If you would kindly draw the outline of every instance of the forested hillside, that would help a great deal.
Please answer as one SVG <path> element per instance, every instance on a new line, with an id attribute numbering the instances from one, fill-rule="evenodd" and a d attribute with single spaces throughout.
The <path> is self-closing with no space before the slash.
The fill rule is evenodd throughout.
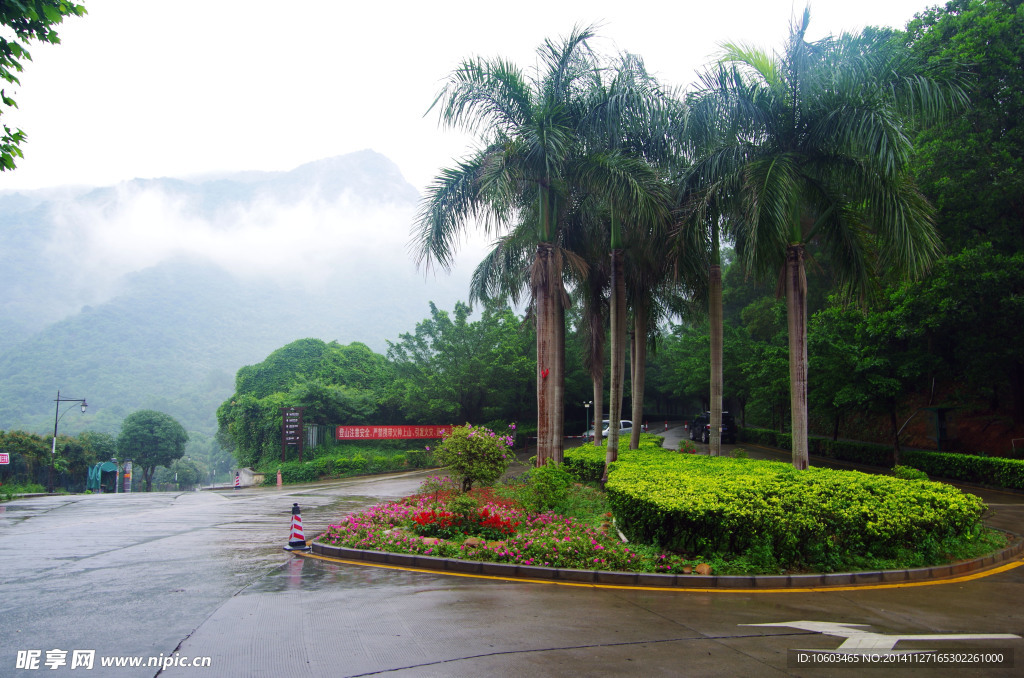
<path id="1" fill-rule="evenodd" d="M 94 190 L 72 189 L 0 195 L 0 379 L 0 430 L 52 431 L 54 399 L 59 388 L 63 396 L 89 399 L 87 414 L 63 419 L 60 431 L 100 430 L 116 433 L 124 416 L 140 407 L 168 412 L 191 430 L 212 436 L 216 429 L 215 409 L 231 392 L 238 368 L 259 361 L 275 348 L 301 337 L 363 342 L 383 352 L 386 340 L 414 327 L 433 299 L 448 306 L 464 295 L 469 275 L 424 279 L 403 249 L 418 196 L 392 163 L 378 154 L 367 151 L 308 164 L 287 173 L 247 173 L 206 178 L 141 180 Z"/>

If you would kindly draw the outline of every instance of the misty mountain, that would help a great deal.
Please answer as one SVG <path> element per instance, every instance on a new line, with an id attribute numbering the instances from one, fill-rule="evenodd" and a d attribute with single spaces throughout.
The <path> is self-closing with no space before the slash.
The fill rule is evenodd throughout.
<path id="1" fill-rule="evenodd" d="M 371 150 L 303 165 L 290 172 L 250 172 L 186 179 L 141 179 L 107 188 L 0 194 L 0 429 L 52 430 L 55 393 L 90 401 L 87 414 L 73 413 L 62 419 L 60 431 L 101 430 L 116 432 L 124 415 L 143 407 L 164 411 L 179 419 L 188 429 L 213 433 L 216 407 L 233 392 L 234 375 L 241 366 L 257 362 L 278 347 L 302 337 L 365 343 L 378 352 L 429 314 L 429 300 L 447 308 L 466 295 L 475 254 L 471 251 L 452 277 L 426 277 L 416 270 L 405 248 L 419 195 L 389 160 Z"/>

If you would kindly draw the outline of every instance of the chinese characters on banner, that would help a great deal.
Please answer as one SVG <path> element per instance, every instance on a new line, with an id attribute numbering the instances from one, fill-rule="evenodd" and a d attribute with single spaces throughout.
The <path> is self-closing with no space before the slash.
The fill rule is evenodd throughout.
<path id="1" fill-rule="evenodd" d="M 375 439 L 434 439 L 441 438 L 449 434 L 453 428 L 449 425 L 425 425 L 421 426 L 338 426 L 336 430 L 336 440 Z"/>

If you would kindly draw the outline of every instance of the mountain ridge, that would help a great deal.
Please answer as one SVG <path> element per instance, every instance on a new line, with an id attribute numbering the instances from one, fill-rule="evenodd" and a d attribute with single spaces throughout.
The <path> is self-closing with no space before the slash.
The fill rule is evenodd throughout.
<path id="1" fill-rule="evenodd" d="M 211 436 L 215 430 L 215 408 L 233 392 L 234 373 L 295 339 L 310 337 L 347 344 L 358 341 L 379 352 L 429 314 L 430 300 L 445 308 L 466 295 L 469 273 L 427 281 L 408 258 L 405 245 L 419 196 L 390 160 L 370 150 L 308 163 L 288 172 L 247 172 L 242 179 L 142 179 L 87 191 L 52 191 L 37 195 L 0 194 L 0 282 L 8 292 L 0 296 L 0 431 L 16 428 L 45 432 L 52 423 L 56 390 L 90 400 L 87 414 L 62 420 L 61 431 L 100 430 L 116 433 L 121 418 L 138 408 L 158 409 L 178 418 L 187 428 Z"/>

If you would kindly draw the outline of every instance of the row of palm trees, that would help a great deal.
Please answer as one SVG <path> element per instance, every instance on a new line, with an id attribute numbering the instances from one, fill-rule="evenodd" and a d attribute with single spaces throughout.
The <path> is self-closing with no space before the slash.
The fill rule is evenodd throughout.
<path id="1" fill-rule="evenodd" d="M 628 313 L 632 309 L 633 421 L 642 421 L 643 368 L 648 335 L 662 313 L 678 312 L 684 302 L 707 295 L 711 322 L 711 452 L 718 454 L 722 396 L 720 240 L 732 239 L 740 261 L 754 276 L 780 274 L 789 314 L 794 466 L 807 468 L 806 339 L 806 284 L 804 270 L 809 244 L 824 253 L 849 290 L 867 292 L 880 267 L 912 275 L 922 273 L 940 250 L 927 201 L 918 193 L 908 172 L 913 126 L 932 122 L 967 104 L 961 86 L 931 77 L 908 54 L 876 31 L 808 43 L 806 9 L 778 55 L 733 45 L 688 94 L 665 88 L 649 75 L 635 54 L 605 59 L 589 48 L 593 28 L 578 29 L 561 42 L 545 41 L 532 75 L 501 59 L 468 59 L 453 73 L 432 104 L 444 124 L 472 132 L 481 143 L 453 167 L 440 172 L 424 198 L 411 241 L 418 265 L 448 267 L 463 231 L 477 227 L 494 238 L 494 248 L 475 270 L 471 298 L 502 296 L 517 302 L 527 290 L 537 335 L 538 464 L 562 461 L 565 315 L 571 289 L 582 309 L 594 390 L 595 435 L 599 437 L 604 388 L 605 305 L 610 322 L 609 420 L 621 419 Z M 619 446 L 618 426 L 609 427 L 607 461 L 615 461 Z"/>

